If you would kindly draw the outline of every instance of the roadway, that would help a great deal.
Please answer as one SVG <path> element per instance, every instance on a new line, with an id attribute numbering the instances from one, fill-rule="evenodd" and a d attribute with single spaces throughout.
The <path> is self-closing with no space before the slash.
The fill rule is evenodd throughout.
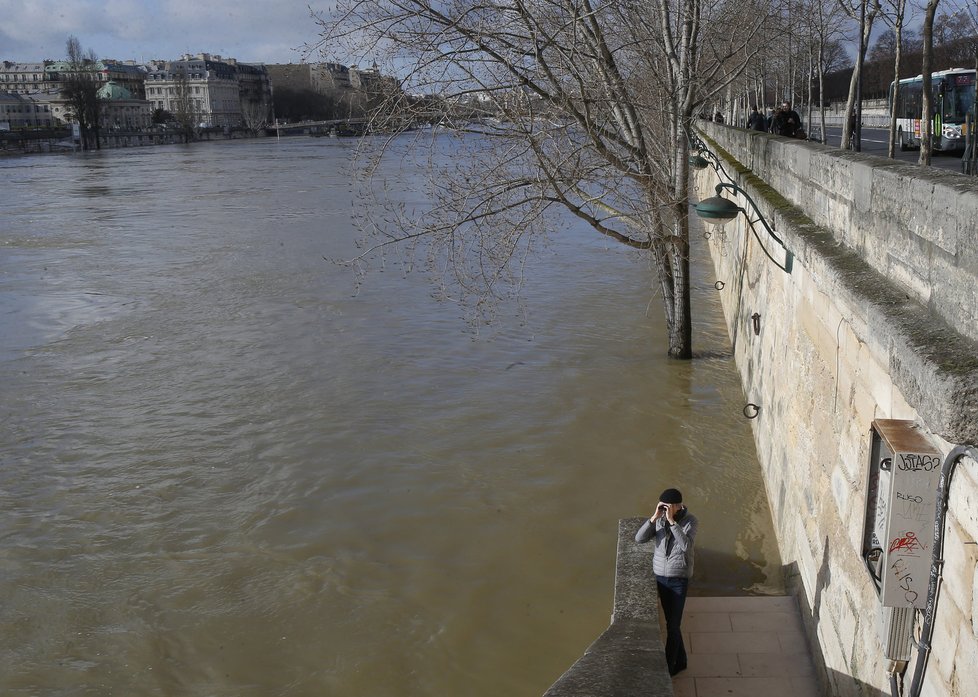
<path id="1" fill-rule="evenodd" d="M 862 145 L 861 152 L 886 158 L 887 152 L 888 129 L 862 127 Z M 961 153 L 955 153 L 933 152 L 932 157 L 932 167 L 961 173 Z M 841 140 L 842 127 L 826 127 L 827 144 L 832 146 L 839 147 Z M 919 151 L 913 150 L 902 152 L 897 147 L 895 156 L 898 161 L 916 164 L 919 156 Z"/>

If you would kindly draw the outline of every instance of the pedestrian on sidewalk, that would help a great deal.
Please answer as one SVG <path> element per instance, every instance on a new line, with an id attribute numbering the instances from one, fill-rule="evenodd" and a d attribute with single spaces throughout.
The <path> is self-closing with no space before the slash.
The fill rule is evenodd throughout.
<path id="1" fill-rule="evenodd" d="M 764 117 L 755 106 L 752 108 L 747 121 L 747 128 L 751 130 L 762 131 L 766 131 L 766 121 Z"/>
<path id="2" fill-rule="evenodd" d="M 792 109 L 790 102 L 785 101 L 776 113 L 771 126 L 771 132 L 780 135 L 790 137 L 796 137 L 796 132 L 801 126 L 801 120 L 797 112 Z"/>
<path id="3" fill-rule="evenodd" d="M 654 514 L 644 522 L 635 537 L 636 542 L 643 543 L 654 541 L 653 558 L 653 572 L 656 579 L 658 594 L 666 622 L 667 636 L 665 651 L 667 665 L 671 676 L 687 668 L 687 657 L 681 633 L 681 621 L 690 578 L 693 571 L 694 552 L 693 547 L 698 521 L 683 504 L 681 492 L 673 487 L 662 492 Z"/>

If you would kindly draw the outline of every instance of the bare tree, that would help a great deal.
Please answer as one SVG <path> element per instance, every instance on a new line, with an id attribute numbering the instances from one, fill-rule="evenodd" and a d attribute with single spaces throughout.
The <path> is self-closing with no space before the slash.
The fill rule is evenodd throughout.
<path id="1" fill-rule="evenodd" d="M 249 100 L 242 102 L 241 106 L 242 118 L 244 125 L 250 132 L 255 133 L 263 130 L 269 125 L 270 107 L 268 101 L 257 101 Z"/>
<path id="2" fill-rule="evenodd" d="M 928 0 L 925 10 L 922 32 L 923 43 L 922 66 L 921 144 L 918 164 L 930 166 L 933 146 L 932 72 L 933 40 L 933 30 L 935 15 L 940 0 Z"/>
<path id="3" fill-rule="evenodd" d="M 447 105 L 478 101 L 484 115 L 456 130 L 447 169 L 435 170 L 429 184 L 431 206 L 420 214 L 370 220 L 368 249 L 352 262 L 362 265 L 391 245 L 406 246 L 432 270 L 442 268 L 446 289 L 470 294 L 481 311 L 506 288 L 518 288 L 523 259 L 540 234 L 553 233 L 558 220 L 552 209 L 562 208 L 607 238 L 651 255 L 669 334 L 669 356 L 688 359 L 692 356 L 689 263 L 689 140 L 695 112 L 741 73 L 754 54 L 749 48 L 771 5 L 752 0 L 746 3 L 709 4 L 700 0 L 629 0 L 599 4 L 588 0 L 489 0 L 340 0 L 338 15 L 320 17 L 323 45 L 365 58 L 384 49 L 392 65 L 407 66 L 404 82 L 414 92 L 442 95 Z M 396 128 L 410 120 L 425 121 L 432 115 L 411 112 L 411 104 L 430 104 L 430 100 L 410 101 L 398 90 L 374 116 L 374 128 Z"/>
<path id="4" fill-rule="evenodd" d="M 174 98 L 171 103 L 174 120 L 178 125 L 184 142 L 190 142 L 197 139 L 200 131 L 200 125 L 203 112 L 199 98 L 194 96 L 189 70 L 186 64 L 178 63 L 171 63 L 168 71 L 173 82 Z"/>
<path id="5" fill-rule="evenodd" d="M 935 60 L 938 65 L 938 69 L 964 66 L 973 63 L 978 49 L 978 28 L 975 23 L 978 7 L 974 1 L 958 0 L 957 9 L 953 0 L 950 8 L 944 7 L 939 15 L 935 17 L 933 35 Z"/>
<path id="6" fill-rule="evenodd" d="M 897 135 L 896 128 L 897 113 L 896 108 L 899 96 L 904 23 L 906 18 L 907 0 L 884 0 L 885 4 L 881 15 L 884 21 L 893 28 L 893 75 L 892 90 L 889 96 L 891 106 L 890 111 L 888 143 L 888 157 L 894 160 Z M 901 136 L 901 149 L 905 148 Z"/>
<path id="7" fill-rule="evenodd" d="M 62 78 L 62 96 L 65 100 L 69 117 L 78 123 L 82 149 L 100 148 L 100 124 L 101 106 L 98 94 L 100 87 L 97 75 L 97 57 L 93 51 L 83 52 L 79 40 L 73 35 L 66 40 L 67 72 Z"/>
<path id="8" fill-rule="evenodd" d="M 838 59 L 840 42 L 843 37 L 843 21 L 845 16 L 837 3 L 824 0 L 810 0 L 805 10 L 812 49 L 813 67 L 818 86 L 821 142 L 826 143 L 825 94 L 824 77 L 833 68 Z M 808 129 L 811 134 L 812 107 L 811 99 L 809 99 Z"/>
<path id="9" fill-rule="evenodd" d="M 866 55 L 874 21 L 880 10 L 879 0 L 838 0 L 840 8 L 848 15 L 859 23 L 859 48 L 855 65 L 851 78 L 846 107 L 846 118 L 844 122 L 842 140 L 842 147 L 848 149 L 860 149 L 859 136 L 861 112 L 861 81 Z M 854 130 L 857 135 L 854 140 Z"/>

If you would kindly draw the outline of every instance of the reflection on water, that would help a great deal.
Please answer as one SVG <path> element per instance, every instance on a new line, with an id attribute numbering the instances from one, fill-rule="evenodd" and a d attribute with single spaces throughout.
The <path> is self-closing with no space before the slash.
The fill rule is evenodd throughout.
<path id="1" fill-rule="evenodd" d="M 611 604 L 617 519 L 647 513 L 663 487 L 678 485 L 701 522 L 694 593 L 776 592 L 781 569 L 740 391 L 709 276 L 696 280 L 698 361 L 669 363 L 648 262 L 573 228 L 531 260 L 524 295 L 530 316 L 504 307 L 496 324 L 473 336 L 451 304 L 434 302 L 427 280 L 391 264 L 356 293 L 350 271 L 322 261 L 353 253 L 348 141 L 300 138 L 0 160 L 9 189 L 0 235 L 0 382 L 0 623 L 0 693 L 14 695 L 540 695 L 607 625 Z M 415 173 L 391 171 L 405 189 Z"/>

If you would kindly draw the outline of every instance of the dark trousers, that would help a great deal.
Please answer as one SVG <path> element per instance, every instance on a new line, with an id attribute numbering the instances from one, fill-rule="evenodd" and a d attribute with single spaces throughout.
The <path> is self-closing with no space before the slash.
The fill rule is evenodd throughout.
<path id="1" fill-rule="evenodd" d="M 656 575 L 657 588 L 667 628 L 667 636 L 665 649 L 666 661 L 671 676 L 687 668 L 687 658 L 681 631 L 681 623 L 688 586 L 688 578 L 676 577 L 666 577 Z"/>

